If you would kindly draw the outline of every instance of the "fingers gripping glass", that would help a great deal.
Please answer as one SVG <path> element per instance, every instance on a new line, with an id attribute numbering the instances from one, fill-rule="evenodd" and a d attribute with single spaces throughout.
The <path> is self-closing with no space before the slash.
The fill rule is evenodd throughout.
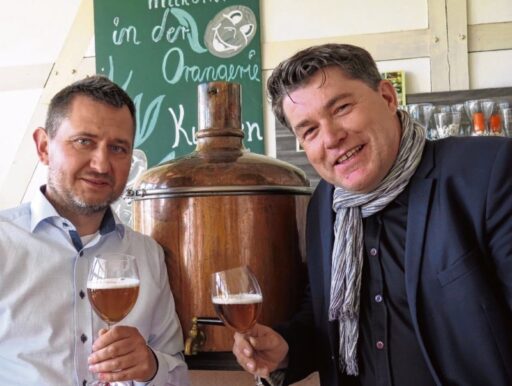
<path id="1" fill-rule="evenodd" d="M 240 333 L 246 333 L 255 325 L 261 311 L 263 298 L 261 289 L 257 280 L 253 273 L 247 266 L 245 266 L 217 272 L 212 275 L 212 282 L 211 286 L 212 302 L 217 313 L 226 325 L 233 330 Z M 264 385 L 259 376 L 255 376 L 256 385 L 260 386 Z"/>
<path id="2" fill-rule="evenodd" d="M 94 257 L 90 267 L 87 283 L 87 291 L 89 300 L 94 311 L 107 325 L 107 330 L 114 324 L 121 321 L 131 310 L 135 304 L 139 293 L 140 282 L 136 260 L 134 256 L 119 253 L 110 253 Z M 122 383 L 116 382 L 108 382 L 94 381 L 90 386 L 122 385 Z"/>

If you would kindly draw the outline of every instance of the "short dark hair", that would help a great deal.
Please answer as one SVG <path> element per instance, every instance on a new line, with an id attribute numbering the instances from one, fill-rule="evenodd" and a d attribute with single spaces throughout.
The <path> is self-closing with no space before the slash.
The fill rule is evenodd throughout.
<path id="1" fill-rule="evenodd" d="M 274 114 L 280 123 L 292 130 L 286 119 L 283 109 L 283 99 L 291 92 L 301 87 L 318 71 L 331 66 L 337 67 L 350 79 L 360 80 L 376 91 L 381 80 L 381 76 L 373 59 L 367 51 L 360 47 L 347 44 L 325 44 L 311 47 L 300 51 L 288 59 L 280 63 L 273 71 L 267 82 L 267 89 Z"/>
<path id="2" fill-rule="evenodd" d="M 134 131 L 134 135 L 136 128 L 136 111 L 135 106 L 131 98 L 123 89 L 106 77 L 101 75 L 94 75 L 75 82 L 59 91 L 51 100 L 47 113 L 45 128 L 50 138 L 54 137 L 58 128 L 64 119 L 68 116 L 70 106 L 74 98 L 79 95 L 88 97 L 96 101 L 104 103 L 111 106 L 119 108 L 127 106 L 132 116 Z"/>

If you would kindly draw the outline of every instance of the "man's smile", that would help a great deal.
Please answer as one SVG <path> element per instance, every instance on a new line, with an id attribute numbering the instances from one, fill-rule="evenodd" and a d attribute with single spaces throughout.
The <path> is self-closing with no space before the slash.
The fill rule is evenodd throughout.
<path id="1" fill-rule="evenodd" d="M 335 163 L 336 165 L 341 164 L 345 162 L 350 159 L 358 153 L 363 149 L 364 145 L 359 145 L 351 149 L 346 152 L 340 157 L 337 159 Z"/>

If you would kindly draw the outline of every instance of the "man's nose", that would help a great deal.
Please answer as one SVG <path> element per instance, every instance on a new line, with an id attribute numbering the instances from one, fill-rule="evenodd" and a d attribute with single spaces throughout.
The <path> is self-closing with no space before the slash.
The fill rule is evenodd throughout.
<path id="1" fill-rule="evenodd" d="M 326 148 L 333 148 L 337 147 L 340 143 L 346 136 L 346 132 L 344 128 L 339 125 L 332 122 L 324 122 L 324 143 Z"/>
<path id="2" fill-rule="evenodd" d="M 108 148 L 100 146 L 94 150 L 92 154 L 91 159 L 90 165 L 92 169 L 99 173 L 105 173 L 109 172 L 110 166 L 110 162 Z"/>

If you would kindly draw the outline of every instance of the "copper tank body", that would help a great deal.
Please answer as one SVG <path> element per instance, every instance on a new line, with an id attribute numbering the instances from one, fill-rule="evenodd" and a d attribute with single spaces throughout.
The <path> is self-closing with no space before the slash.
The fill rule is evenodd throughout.
<path id="1" fill-rule="evenodd" d="M 213 82 L 198 86 L 198 126 L 196 150 L 188 155 L 153 168 L 145 172 L 135 186 L 132 205 L 135 229 L 151 236 L 161 244 L 165 252 L 168 275 L 185 338 L 196 333 L 193 317 L 217 317 L 211 302 L 210 287 L 212 272 L 247 264 L 256 275 L 263 292 L 263 307 L 259 322 L 270 325 L 287 320 L 297 308 L 303 293 L 303 277 L 305 270 L 303 254 L 305 213 L 311 190 L 304 172 L 292 165 L 272 158 L 251 153 L 244 149 L 241 125 L 240 86 L 234 83 Z M 224 327 L 205 325 L 200 327 L 206 338 L 197 351 L 209 352 L 230 351 L 232 347 L 232 332 Z"/>

